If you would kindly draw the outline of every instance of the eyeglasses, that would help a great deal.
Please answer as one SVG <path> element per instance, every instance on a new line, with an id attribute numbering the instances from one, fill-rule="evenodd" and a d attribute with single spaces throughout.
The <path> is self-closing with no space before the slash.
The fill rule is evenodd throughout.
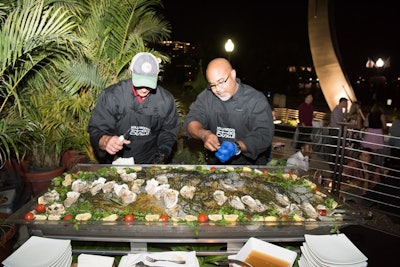
<path id="1" fill-rule="evenodd" d="M 209 89 L 211 90 L 218 87 L 219 86 L 224 86 L 228 80 L 230 76 L 230 73 L 225 80 L 219 81 L 214 84 L 209 84 Z"/>

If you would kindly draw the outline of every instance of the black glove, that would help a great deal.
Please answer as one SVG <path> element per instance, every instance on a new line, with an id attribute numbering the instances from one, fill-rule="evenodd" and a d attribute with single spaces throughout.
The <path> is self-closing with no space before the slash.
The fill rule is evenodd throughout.
<path id="1" fill-rule="evenodd" d="M 156 164 L 165 164 L 169 162 L 170 154 L 171 150 L 168 146 L 168 148 L 165 146 L 161 146 L 157 151 L 154 157 L 153 163 Z"/>

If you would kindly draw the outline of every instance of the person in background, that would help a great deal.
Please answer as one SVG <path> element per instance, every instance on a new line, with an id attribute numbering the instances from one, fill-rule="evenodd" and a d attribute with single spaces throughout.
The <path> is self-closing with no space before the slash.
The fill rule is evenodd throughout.
<path id="1" fill-rule="evenodd" d="M 366 118 L 367 124 L 367 128 L 363 138 L 362 147 L 365 148 L 369 148 L 376 153 L 383 149 L 384 145 L 384 136 L 383 136 L 387 129 L 386 124 L 386 117 L 382 105 L 376 102 L 371 108 L 369 113 Z"/>
<path id="2" fill-rule="evenodd" d="M 357 159 L 353 159 L 348 162 L 343 168 L 343 176 L 342 181 L 344 181 L 352 188 L 351 192 L 363 195 L 363 194 L 367 193 L 367 189 L 372 189 L 381 181 L 383 172 L 382 168 L 377 165 L 372 154 L 372 149 L 367 148 L 361 151 Z"/>
<path id="3" fill-rule="evenodd" d="M 348 100 L 345 98 L 340 98 L 339 101 L 338 105 L 334 108 L 331 114 L 330 121 L 330 127 L 341 127 L 340 123 L 346 122 L 347 118 L 347 112 Z"/>
<path id="4" fill-rule="evenodd" d="M 190 109 L 184 121 L 184 128 L 187 132 L 190 138 L 200 139 L 203 143 L 208 155 L 207 164 L 260 165 L 265 165 L 270 155 L 269 151 L 274 133 L 274 127 L 272 115 L 272 110 L 264 94 L 250 86 L 241 82 L 237 76 L 229 61 L 224 58 L 216 58 L 209 62 L 206 71 L 206 77 L 210 85 L 199 94 L 194 102 L 190 105 Z"/>
<path id="5" fill-rule="evenodd" d="M 299 139 L 310 138 L 310 136 L 312 132 L 312 123 L 313 119 L 314 111 L 312 104 L 313 100 L 313 94 L 309 93 L 305 95 L 304 102 L 300 104 L 298 109 L 299 115 L 299 122 L 298 127 L 299 135 Z M 299 149 L 301 144 L 298 141 L 297 144 L 296 148 Z"/>
<path id="6" fill-rule="evenodd" d="M 329 136 L 327 142 L 326 140 L 327 145 L 326 148 L 327 156 L 327 160 L 331 162 L 335 162 L 338 158 L 336 157 L 336 153 L 337 145 L 339 140 L 338 139 L 342 136 L 339 136 L 341 126 L 340 123 L 342 123 L 346 122 L 348 99 L 341 97 L 337 106 L 333 109 L 331 113 L 329 126 L 331 127 L 329 130 Z"/>
<path id="7" fill-rule="evenodd" d="M 365 119 L 364 115 L 361 108 L 361 103 L 358 101 L 354 101 L 351 105 L 348 115 L 347 119 L 349 124 L 347 128 L 347 137 L 346 141 L 347 155 L 351 157 L 355 149 L 356 150 L 357 150 L 361 148 L 362 134 L 361 130 L 363 126 Z"/>
<path id="8" fill-rule="evenodd" d="M 298 168 L 298 175 L 301 176 L 305 174 L 309 171 L 309 160 L 312 154 L 312 142 L 310 138 L 305 138 L 301 140 L 299 140 L 301 145 L 300 149 L 296 153 L 292 155 L 287 159 L 286 166 L 289 167 L 293 167 Z M 287 172 L 291 172 L 289 168 L 286 168 L 285 171 Z"/>
<path id="9" fill-rule="evenodd" d="M 390 147 L 391 145 L 390 151 L 391 149 L 390 154 L 392 158 L 389 159 L 389 165 L 395 167 L 399 168 L 400 166 L 400 113 L 398 112 L 396 116 L 396 118 L 392 123 L 392 125 L 389 130 L 390 137 L 389 142 Z"/>
<path id="10" fill-rule="evenodd" d="M 363 128 L 364 120 L 365 122 L 365 117 L 362 111 L 361 107 L 361 103 L 359 101 L 356 101 L 352 102 L 347 118 L 349 122 L 349 128 L 360 130 Z"/>
<path id="11" fill-rule="evenodd" d="M 158 84 L 159 63 L 156 57 L 150 53 L 142 53 L 135 54 L 129 68 L 133 78 L 121 81 L 103 90 L 99 96 L 98 101 L 92 113 L 88 126 L 91 143 L 101 163 L 111 163 L 116 157 L 127 158 L 133 157 L 136 164 L 161 164 L 168 163 L 174 146 L 176 142 L 180 125 L 180 119 L 178 115 L 174 98 L 172 94 Z"/>

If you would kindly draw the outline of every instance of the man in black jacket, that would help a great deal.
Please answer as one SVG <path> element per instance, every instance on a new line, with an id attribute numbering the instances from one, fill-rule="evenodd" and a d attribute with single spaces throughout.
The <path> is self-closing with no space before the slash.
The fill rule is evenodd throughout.
<path id="1" fill-rule="evenodd" d="M 236 77 L 236 72 L 225 58 L 216 58 L 209 63 L 206 72 L 207 79 L 209 83 L 209 87 L 200 93 L 195 101 L 191 104 L 190 109 L 184 123 L 184 127 L 190 137 L 202 140 L 206 149 L 208 150 L 208 164 L 254 165 L 265 165 L 269 159 L 272 140 L 274 133 L 274 127 L 271 108 L 265 95 L 259 91 L 248 85 L 241 83 L 240 79 Z"/>
<path id="2" fill-rule="evenodd" d="M 158 84 L 159 65 L 157 60 L 151 53 L 139 53 L 133 57 L 129 70 L 132 74 L 132 79 L 123 80 L 103 90 L 93 111 L 88 126 L 91 142 L 100 163 L 110 163 L 117 157 L 127 158 L 133 157 L 136 164 L 163 164 L 168 163 L 174 146 L 176 142 L 181 120 L 178 115 L 173 95 Z"/>

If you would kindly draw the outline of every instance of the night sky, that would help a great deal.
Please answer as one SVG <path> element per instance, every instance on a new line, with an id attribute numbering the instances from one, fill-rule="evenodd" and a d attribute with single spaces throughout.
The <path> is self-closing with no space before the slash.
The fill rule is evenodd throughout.
<path id="1" fill-rule="evenodd" d="M 305 64 L 312 65 L 312 60 L 309 48 L 307 22 L 308 0 L 300 0 L 261 1 L 253 0 L 243 1 L 221 0 L 186 1 L 182 0 L 163 0 L 165 8 L 164 13 L 165 17 L 171 23 L 172 29 L 171 40 L 190 42 L 196 46 L 203 56 L 203 60 L 207 62 L 214 57 L 227 55 L 224 49 L 224 43 L 229 37 L 235 42 L 235 49 L 231 56 L 231 60 L 236 70 L 244 76 L 259 75 L 256 70 L 288 66 L 290 64 L 300 65 Z M 394 2 L 389 0 L 369 1 L 353 0 L 355 1 L 335 1 L 333 8 L 333 21 L 341 59 L 347 75 L 351 77 L 356 76 L 364 67 L 369 56 L 373 59 L 378 57 L 391 58 L 391 70 L 398 70 L 400 55 L 400 42 L 396 36 L 398 29 L 400 25 Z"/>

